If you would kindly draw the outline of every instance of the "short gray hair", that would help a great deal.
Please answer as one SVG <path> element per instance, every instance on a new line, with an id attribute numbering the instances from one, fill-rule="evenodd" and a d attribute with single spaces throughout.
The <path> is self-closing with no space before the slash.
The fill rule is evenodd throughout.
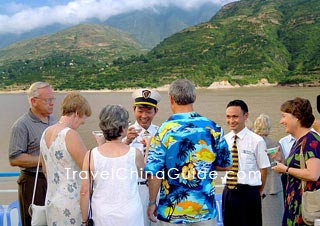
<path id="1" fill-rule="evenodd" d="M 39 81 L 41 82 L 36 82 L 31 85 L 27 91 L 28 98 L 37 97 L 39 97 L 39 89 L 45 88 L 47 87 L 51 87 L 49 83 L 43 82 Z"/>
<path id="2" fill-rule="evenodd" d="M 99 115 L 100 123 L 99 121 L 99 126 L 103 133 L 106 140 L 112 140 L 116 139 L 121 136 L 122 130 L 123 128 L 127 128 L 128 126 L 129 113 L 128 112 L 123 106 L 119 105 L 106 105 L 101 111 Z"/>
<path id="3" fill-rule="evenodd" d="M 172 97 L 176 104 L 181 105 L 185 105 L 194 103 L 196 98 L 196 91 L 195 86 L 190 80 L 186 79 L 179 79 L 173 82 L 172 82 L 169 88 L 169 95 Z"/>
<path id="4" fill-rule="evenodd" d="M 254 124 L 253 128 L 254 132 L 261 136 L 268 136 L 270 132 L 271 127 L 272 125 L 271 120 L 269 116 L 265 114 L 260 114 L 256 119 L 254 122 Z"/>

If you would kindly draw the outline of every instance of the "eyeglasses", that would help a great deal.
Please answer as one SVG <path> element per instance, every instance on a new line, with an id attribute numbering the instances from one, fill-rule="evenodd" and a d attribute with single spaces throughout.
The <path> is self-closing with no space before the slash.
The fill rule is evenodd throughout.
<path id="1" fill-rule="evenodd" d="M 55 101 L 57 99 L 55 98 L 44 98 L 34 97 L 35 99 L 39 99 L 43 101 L 47 104 L 49 104 Z"/>

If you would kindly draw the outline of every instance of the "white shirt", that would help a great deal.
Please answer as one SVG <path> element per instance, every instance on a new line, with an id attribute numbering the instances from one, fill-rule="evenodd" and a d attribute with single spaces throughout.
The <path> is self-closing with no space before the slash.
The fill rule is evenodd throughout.
<path id="1" fill-rule="evenodd" d="M 290 151 L 295 141 L 295 138 L 290 134 L 284 137 L 279 140 L 279 144 L 281 145 L 281 147 L 285 160 L 289 155 Z"/>
<path id="2" fill-rule="evenodd" d="M 132 126 L 136 129 L 141 129 L 140 133 L 139 134 L 130 144 L 131 147 L 135 147 L 138 148 L 143 154 L 143 144 L 140 142 L 143 140 L 142 135 L 147 131 L 153 136 L 154 136 L 158 129 L 158 126 L 151 124 L 147 130 L 142 127 L 135 121 L 135 123 L 131 126 L 129 127 L 133 127 Z"/>
<path id="3" fill-rule="evenodd" d="M 239 159 L 238 184 L 246 184 L 252 186 L 259 186 L 262 184 L 261 177 L 260 169 L 270 167 L 270 162 L 266 150 L 267 149 L 266 144 L 262 137 L 249 130 L 246 126 L 243 130 L 236 134 L 232 131 L 225 135 L 225 138 L 228 144 L 230 149 L 233 145 L 234 140 L 234 136 L 237 135 L 237 146 Z"/>
<path id="4" fill-rule="evenodd" d="M 158 129 L 158 126 L 151 124 L 147 130 L 140 126 L 136 120 L 135 123 L 131 126 L 129 127 L 133 127 L 132 126 L 136 129 L 141 129 L 141 132 L 140 130 L 139 134 L 130 144 L 131 147 L 134 147 L 140 150 L 143 156 L 144 154 L 144 146 L 141 142 L 143 139 L 142 135 L 147 131 L 153 136 L 154 136 Z M 146 180 L 142 178 L 139 178 L 138 180 L 139 182 L 144 181 Z M 125 137 L 124 139 L 126 139 Z"/>

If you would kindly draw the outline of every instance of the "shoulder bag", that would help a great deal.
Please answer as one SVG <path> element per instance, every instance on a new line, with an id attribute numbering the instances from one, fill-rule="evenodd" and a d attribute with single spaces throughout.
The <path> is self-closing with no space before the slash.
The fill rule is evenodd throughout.
<path id="1" fill-rule="evenodd" d="M 302 215 L 303 221 L 308 225 L 314 225 L 314 223 L 315 219 L 320 218 L 320 204 L 319 206 L 320 200 L 320 189 L 313 191 L 305 191 L 306 181 L 302 180 L 301 179 L 302 199 L 302 205 L 301 203 Z M 306 165 L 305 164 L 305 158 L 304 160 L 303 150 L 306 142 L 306 138 L 305 137 L 301 144 L 300 153 L 300 167 L 301 169 L 305 169 Z"/>
<path id="2" fill-rule="evenodd" d="M 92 149 L 90 149 L 89 154 L 89 176 L 90 190 L 89 207 L 89 211 L 87 223 L 87 226 L 94 226 L 94 222 L 92 218 L 92 208 L 91 203 L 93 191 L 93 180 L 90 167 L 91 161 L 91 155 Z"/>
<path id="3" fill-rule="evenodd" d="M 46 212 L 46 206 L 42 206 L 36 205 L 34 204 L 34 200 L 35 196 L 37 183 L 39 170 L 40 159 L 41 153 L 39 155 L 37 167 L 36 175 L 35 179 L 33 192 L 32 201 L 30 205 L 28 210 L 29 214 L 31 217 L 31 225 L 34 226 L 42 226 L 47 225 Z"/>

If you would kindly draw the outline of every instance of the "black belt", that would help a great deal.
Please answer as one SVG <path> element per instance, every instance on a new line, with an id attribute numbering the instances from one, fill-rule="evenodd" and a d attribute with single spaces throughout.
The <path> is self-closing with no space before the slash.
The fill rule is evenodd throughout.
<path id="1" fill-rule="evenodd" d="M 148 186 L 148 180 L 144 180 L 146 181 L 138 181 L 138 185 L 144 185 Z"/>
<path id="2" fill-rule="evenodd" d="M 246 184 L 237 184 L 234 189 L 228 189 L 231 190 L 255 190 L 259 188 L 259 186 L 253 186 Z"/>
<path id="3" fill-rule="evenodd" d="M 36 176 L 36 172 L 25 171 L 21 171 L 21 175 L 22 174 L 29 176 L 34 176 L 35 177 Z M 43 173 L 42 172 L 38 172 L 38 176 L 41 177 L 45 177 Z"/>

